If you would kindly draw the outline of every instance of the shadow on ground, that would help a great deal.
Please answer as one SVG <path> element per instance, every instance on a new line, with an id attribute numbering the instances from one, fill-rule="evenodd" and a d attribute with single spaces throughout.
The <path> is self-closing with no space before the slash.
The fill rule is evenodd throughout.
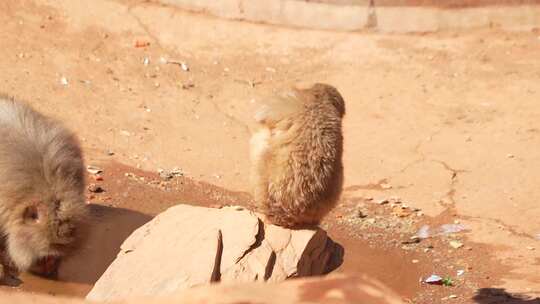
<path id="1" fill-rule="evenodd" d="M 486 304 L 540 304 L 540 298 L 534 298 L 518 295 L 520 294 L 512 294 L 508 293 L 505 289 L 501 288 L 483 288 L 479 289 L 473 299 L 475 303 Z"/>
<path id="2" fill-rule="evenodd" d="M 92 227 L 84 249 L 63 262 L 59 270 L 59 276 L 62 281 L 75 282 L 87 284 L 94 284 L 116 257 L 124 240 L 135 230 L 149 221 L 152 217 L 132 210 L 96 205 L 90 205 L 95 223 Z"/>

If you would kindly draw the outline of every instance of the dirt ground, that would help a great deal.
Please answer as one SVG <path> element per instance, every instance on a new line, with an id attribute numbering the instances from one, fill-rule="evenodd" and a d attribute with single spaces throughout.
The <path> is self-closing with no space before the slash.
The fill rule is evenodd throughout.
<path id="1" fill-rule="evenodd" d="M 295 29 L 222 20 L 144 1 L 113 0 L 85 1 L 0 1 L 0 90 L 32 104 L 38 109 L 61 120 L 81 136 L 88 163 L 104 168 L 103 181 L 94 181 L 106 190 L 100 194 L 88 193 L 88 198 L 102 218 L 100 252 L 93 244 L 61 266 L 60 281 L 51 281 L 24 274 L 21 285 L 9 290 L 83 296 L 114 257 L 119 244 L 130 232 L 169 206 L 180 203 L 214 206 L 226 204 L 247 205 L 250 200 L 248 182 L 248 144 L 253 110 L 264 95 L 296 81 L 332 83 L 341 91 L 346 101 L 344 165 L 347 177 L 342 202 L 323 224 L 333 238 L 345 247 L 345 261 L 338 271 L 353 273 L 363 272 L 381 280 L 412 303 L 540 303 L 540 220 L 540 32 L 506 32 L 495 28 L 416 35 L 385 35 L 372 32 L 344 33 Z M 411 238 L 424 224 L 434 228 L 444 224 L 464 225 L 464 232 L 434 236 L 420 241 Z M 427 285 L 418 281 L 434 273 L 452 279 L 453 286 Z M 159 168 L 170 170 L 179 167 L 185 175 L 163 183 L 157 174 Z"/>

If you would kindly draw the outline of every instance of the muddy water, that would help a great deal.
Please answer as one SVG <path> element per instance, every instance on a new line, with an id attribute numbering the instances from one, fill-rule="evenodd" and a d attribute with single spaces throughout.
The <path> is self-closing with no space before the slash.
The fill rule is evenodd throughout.
<path id="1" fill-rule="evenodd" d="M 41 293 L 52 295 L 59 295 L 71 297 L 83 297 L 91 290 L 92 286 L 91 284 L 78 283 L 61 280 L 55 280 L 45 279 L 40 277 L 25 273 L 20 276 L 20 279 L 24 282 L 19 289 L 26 292 Z"/>
<path id="2" fill-rule="evenodd" d="M 150 220 L 151 216 L 131 210 L 120 208 L 115 208 L 99 205 L 91 205 L 92 219 L 99 225 L 92 225 L 92 229 L 84 246 L 76 253 L 63 261 L 59 269 L 57 281 L 26 273 L 19 276 L 22 283 L 19 287 L 11 289 L 57 295 L 83 297 L 89 292 L 93 285 L 115 258 L 122 243 L 134 230 Z"/>
<path id="3" fill-rule="evenodd" d="M 100 183 L 106 192 L 89 198 L 95 204 L 91 205 L 95 224 L 84 247 L 76 254 L 63 262 L 59 270 L 58 280 L 45 279 L 29 274 L 21 275 L 22 284 L 18 287 L 0 287 L 0 289 L 80 297 L 84 297 L 115 257 L 122 242 L 136 229 L 151 219 L 156 214 L 177 203 L 202 202 L 202 205 L 241 204 L 247 201 L 245 194 L 239 194 L 220 189 L 214 186 L 191 181 L 187 179 L 175 183 L 168 188 L 157 187 L 154 181 L 159 179 L 154 175 L 117 164 L 113 164 L 105 168 L 104 181 Z M 412 258 L 397 249 L 388 250 L 369 247 L 365 241 L 348 237 L 346 233 L 338 229 L 332 229 L 328 232 L 332 238 L 343 246 L 345 250 L 344 262 L 337 271 L 351 274 L 363 273 L 379 279 L 405 297 L 412 297 L 418 290 L 419 266 L 404 263 Z M 136 178 L 124 176 L 127 171 L 133 173 Z"/>
<path id="4" fill-rule="evenodd" d="M 329 236 L 335 241 L 344 247 L 345 251 L 344 260 L 342 265 L 337 271 L 342 273 L 351 274 L 366 274 L 381 281 L 387 286 L 405 298 L 413 298 L 420 289 L 419 279 L 423 272 L 422 271 L 424 266 L 420 264 L 412 264 L 411 261 L 416 258 L 411 254 L 394 247 L 389 248 L 371 247 L 367 241 L 349 237 L 346 232 L 339 229 L 328 229 Z"/>

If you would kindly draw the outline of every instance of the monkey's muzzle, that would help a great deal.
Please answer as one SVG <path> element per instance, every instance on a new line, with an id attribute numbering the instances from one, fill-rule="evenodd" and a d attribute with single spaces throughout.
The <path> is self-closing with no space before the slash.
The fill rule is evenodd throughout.
<path id="1" fill-rule="evenodd" d="M 58 270 L 61 262 L 61 258 L 56 256 L 48 256 L 42 258 L 35 262 L 35 264 L 30 268 L 30 272 L 39 276 L 51 279 L 56 279 L 58 276 Z"/>

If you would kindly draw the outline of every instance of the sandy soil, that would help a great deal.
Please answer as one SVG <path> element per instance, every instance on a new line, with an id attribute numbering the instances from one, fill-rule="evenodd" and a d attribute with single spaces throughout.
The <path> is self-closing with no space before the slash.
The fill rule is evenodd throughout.
<path id="1" fill-rule="evenodd" d="M 261 97 L 294 81 L 323 81 L 337 86 L 347 101 L 345 128 L 345 156 L 346 184 L 341 206 L 323 224 L 346 249 L 346 259 L 339 271 L 368 273 L 380 279 L 414 303 L 442 303 L 454 294 L 453 303 L 536 303 L 540 294 L 539 247 L 540 153 L 540 32 L 506 32 L 496 29 L 416 35 L 383 35 L 375 33 L 340 33 L 291 29 L 216 19 L 142 1 L 33 1 L 0 1 L 0 72 L 0 90 L 25 100 L 43 112 L 60 119 L 81 135 L 88 163 L 105 167 L 104 193 L 88 195 L 103 219 L 99 232 L 107 236 L 102 254 L 91 248 L 65 263 L 58 283 L 25 275 L 20 290 L 83 295 L 112 259 L 122 239 L 156 213 L 175 203 L 208 205 L 249 203 L 247 176 L 250 117 Z M 406 244 L 422 225 L 436 226 L 455 222 L 467 226 L 467 231 Z M 455 287 L 431 286 L 417 282 L 432 273 L 452 277 Z M 163 185 L 156 174 L 159 168 L 168 169 L 181 168 L 185 176 Z M 402 203 L 378 205 L 377 200 L 398 197 Z M 185 62 L 190 70 L 185 72 L 180 65 L 166 61 Z M 465 246 L 455 249 L 449 242 L 459 241 Z"/>

